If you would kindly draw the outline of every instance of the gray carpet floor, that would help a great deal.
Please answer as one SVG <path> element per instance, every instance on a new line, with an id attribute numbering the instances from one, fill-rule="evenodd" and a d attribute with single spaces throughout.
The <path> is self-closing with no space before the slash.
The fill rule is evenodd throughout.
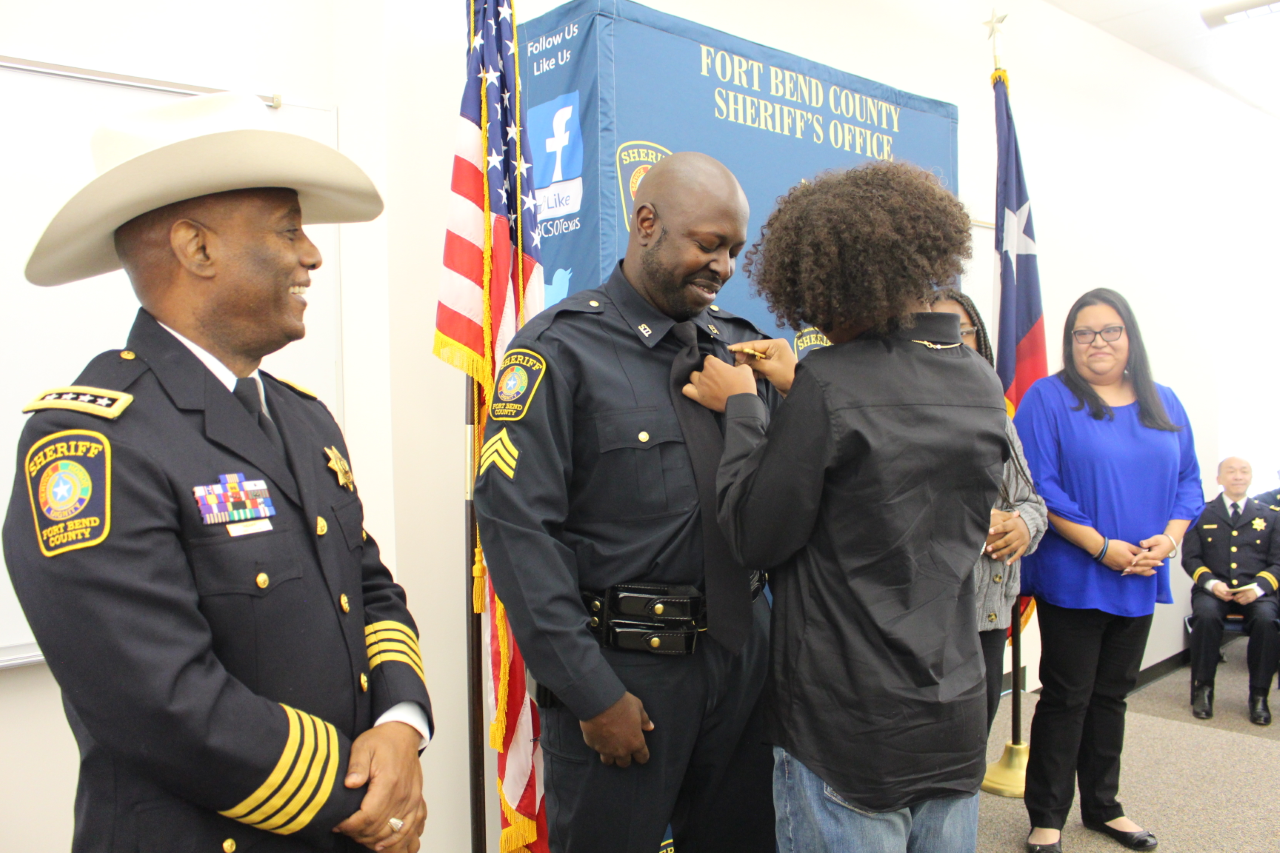
<path id="1" fill-rule="evenodd" d="M 1128 816 L 1157 836 L 1161 853 L 1280 853 L 1280 692 L 1270 694 L 1278 722 L 1264 728 L 1248 721 L 1247 698 L 1246 640 L 1240 638 L 1223 647 L 1228 661 L 1220 665 L 1216 679 L 1215 718 L 1203 722 L 1191 717 L 1189 703 L 1189 670 L 1184 668 L 1132 694 L 1129 701 L 1120 795 Z M 1016 853 L 1023 850 L 1029 827 L 1023 801 L 981 793 L 979 853 Z M 1063 853 L 1114 853 L 1126 849 L 1111 839 L 1083 828 L 1077 804 L 1063 832 Z M 1011 696 L 1005 696 L 988 745 L 988 760 L 998 760 L 1010 735 Z M 1022 696 L 1025 740 L 1038 695 Z"/>

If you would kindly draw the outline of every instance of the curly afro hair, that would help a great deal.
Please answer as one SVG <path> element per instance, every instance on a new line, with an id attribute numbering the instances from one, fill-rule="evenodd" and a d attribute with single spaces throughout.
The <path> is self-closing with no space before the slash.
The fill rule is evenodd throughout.
<path id="1" fill-rule="evenodd" d="M 906 163 L 878 162 L 847 171 L 824 174 L 812 182 L 802 182 L 781 199 L 762 230 L 761 238 L 746 255 L 744 270 L 779 321 L 797 331 L 810 324 L 826 331 L 845 326 L 865 327 L 880 335 L 910 324 L 914 306 L 938 286 L 947 284 L 962 271 L 961 261 L 971 256 L 970 220 L 961 203 L 930 173 Z"/>

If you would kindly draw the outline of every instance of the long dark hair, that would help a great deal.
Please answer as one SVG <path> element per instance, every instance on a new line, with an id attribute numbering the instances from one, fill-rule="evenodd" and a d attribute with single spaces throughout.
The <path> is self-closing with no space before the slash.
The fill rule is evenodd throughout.
<path id="1" fill-rule="evenodd" d="M 1088 405 L 1090 416 L 1095 419 L 1114 419 L 1114 412 L 1077 370 L 1074 362 L 1073 329 L 1080 311 L 1089 306 L 1106 305 L 1114 309 L 1121 318 L 1129 344 L 1126 372 L 1133 386 L 1139 407 L 1139 420 L 1145 426 L 1152 429 L 1175 432 L 1181 429 L 1170 420 L 1155 385 L 1148 357 L 1137 321 L 1128 302 L 1119 292 L 1106 288 L 1097 288 L 1081 296 L 1074 304 L 1067 315 L 1062 338 L 1063 367 L 1058 375 L 1076 397 L 1077 403 L 1073 410 L 1078 411 Z"/>
<path id="2" fill-rule="evenodd" d="M 940 301 L 948 300 L 956 302 L 964 309 L 975 329 L 975 342 L 977 352 L 995 368 L 995 355 L 985 323 L 972 299 L 956 287 L 948 286 L 935 290 L 928 299 L 930 305 Z M 1009 461 L 1013 466 L 1016 479 L 1034 493 L 1035 489 L 1032 478 L 1012 446 Z M 1007 507 L 1006 511 L 1012 511 L 1013 502 L 1003 476 L 1000 484 L 999 501 L 1001 507 Z"/>

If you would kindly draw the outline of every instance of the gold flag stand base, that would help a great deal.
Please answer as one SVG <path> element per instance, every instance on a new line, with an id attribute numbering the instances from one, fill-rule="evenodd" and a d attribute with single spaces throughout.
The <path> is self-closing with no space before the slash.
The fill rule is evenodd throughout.
<path id="1" fill-rule="evenodd" d="M 1002 758 L 988 765 L 981 789 L 995 795 L 1012 798 L 1023 798 L 1025 789 L 1025 776 L 1029 752 L 1029 745 L 1024 743 L 1016 744 L 1007 741 Z"/>

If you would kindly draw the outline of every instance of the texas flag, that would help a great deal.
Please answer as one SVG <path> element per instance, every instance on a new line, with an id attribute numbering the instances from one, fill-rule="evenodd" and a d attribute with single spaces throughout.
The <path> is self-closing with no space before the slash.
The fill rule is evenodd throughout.
<path id="1" fill-rule="evenodd" d="M 994 87 L 998 154 L 995 230 L 995 247 L 1000 263 L 1000 299 L 996 367 L 1004 389 L 1010 417 L 1025 393 L 1036 380 L 1047 375 L 1046 349 L 1035 239 L 1029 195 L 1024 177 L 1015 127 L 1008 100 L 1008 77 L 1001 68 L 992 77 Z"/>

